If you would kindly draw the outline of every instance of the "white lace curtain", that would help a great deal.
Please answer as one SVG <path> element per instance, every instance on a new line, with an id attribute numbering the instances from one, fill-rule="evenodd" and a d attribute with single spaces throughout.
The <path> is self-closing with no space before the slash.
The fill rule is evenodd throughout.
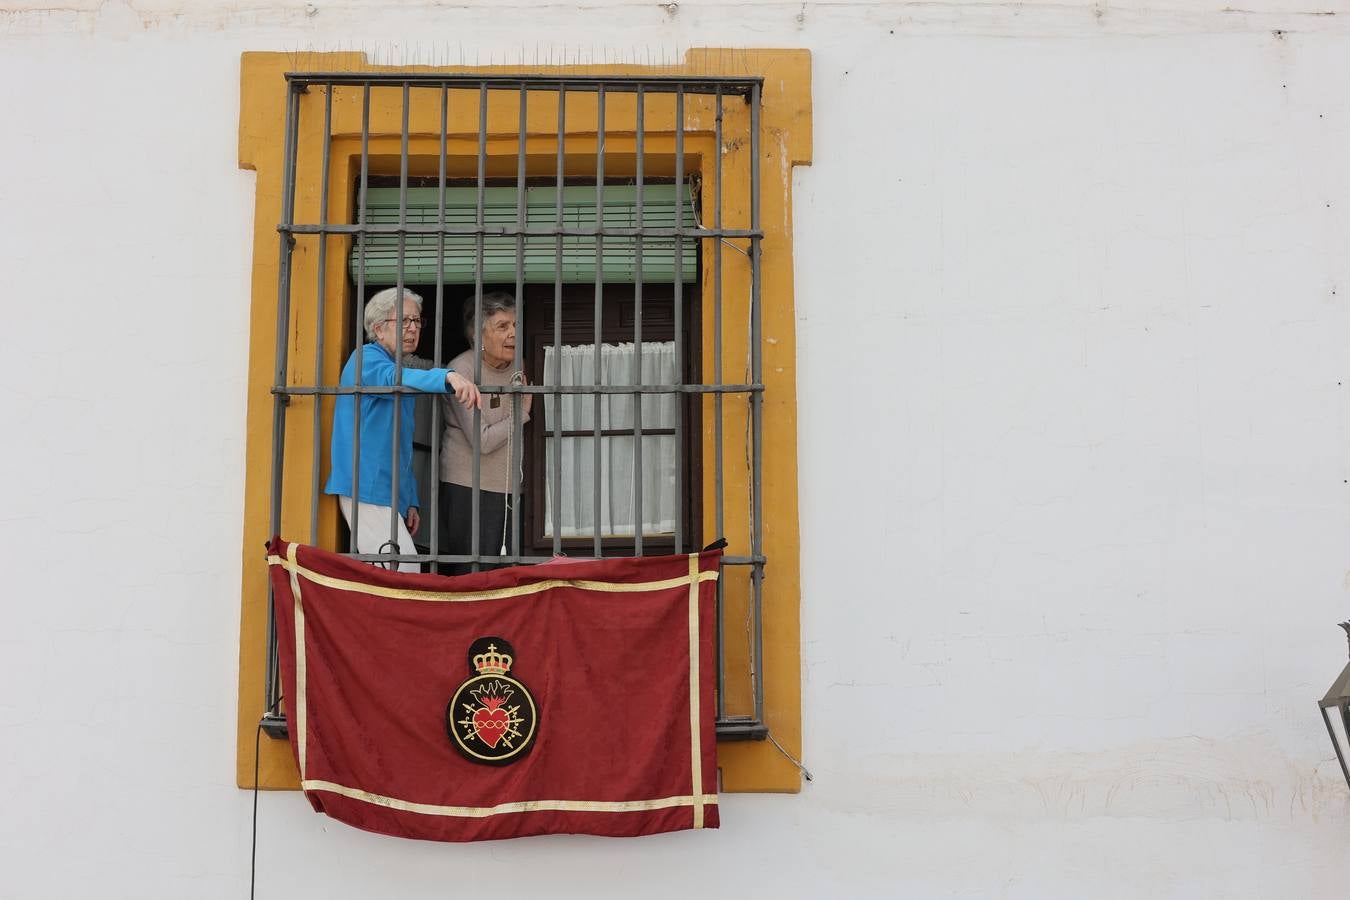
<path id="1" fill-rule="evenodd" d="M 680 411 L 676 394 L 647 394 L 643 396 L 642 520 L 643 535 L 673 534 L 675 523 L 677 447 L 674 434 L 647 434 L 650 429 L 674 429 Z M 602 536 L 629 537 L 635 535 L 634 470 L 634 434 L 601 436 L 601 492 L 600 524 Z M 594 507 L 594 435 L 561 438 L 561 537 L 593 537 L 597 513 Z M 637 360 L 633 343 L 601 344 L 600 383 L 609 385 L 678 383 L 679 370 L 673 341 L 642 343 L 641 378 L 634 378 Z M 565 345 L 561 347 L 561 384 L 590 386 L 595 383 L 595 345 Z M 554 524 L 553 503 L 554 454 L 559 451 L 553 434 L 557 398 L 545 396 L 546 457 L 544 534 L 552 537 Z M 634 398 L 632 394 L 601 395 L 600 424 L 602 430 L 631 430 L 634 426 Z M 560 409 L 562 431 L 594 430 L 594 395 L 562 395 Z M 545 349 L 545 384 L 554 384 L 555 350 L 550 346 Z"/>

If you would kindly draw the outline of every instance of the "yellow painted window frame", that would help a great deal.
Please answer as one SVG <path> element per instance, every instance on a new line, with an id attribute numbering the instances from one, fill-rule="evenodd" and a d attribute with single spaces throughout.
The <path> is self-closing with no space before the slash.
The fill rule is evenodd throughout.
<path id="1" fill-rule="evenodd" d="M 554 74 L 763 76 L 761 154 L 763 421 L 763 548 L 768 561 L 763 598 L 764 723 L 784 752 L 801 757 L 798 503 L 796 442 L 795 337 L 791 195 L 793 166 L 811 164 L 811 82 L 808 50 L 689 50 L 679 66 L 536 67 L 524 71 Z M 262 552 L 268 533 L 278 260 L 287 71 L 335 72 L 380 71 L 358 53 L 293 54 L 244 53 L 241 60 L 239 166 L 256 172 L 251 293 L 236 772 L 238 786 L 253 786 L 255 730 L 263 710 L 268 578 Z M 770 741 L 722 741 L 719 754 L 723 791 L 798 791 L 801 773 Z M 282 535 L 307 540 L 310 508 L 311 410 L 297 400 L 288 418 L 282 512 Z M 329 191 L 329 221 L 353 221 L 350 189 L 359 160 L 360 109 L 335 98 Z M 569 94 L 565 141 L 567 175 L 594 175 L 595 95 Z M 397 173 L 401 110 L 397 90 L 385 102 L 372 98 L 369 147 L 372 174 Z M 691 98 L 686 110 L 686 166 L 701 178 L 705 210 L 712 206 L 713 116 Z M 746 346 L 748 264 L 738 267 L 729 249 L 723 253 L 723 346 Z M 515 176 L 518 106 L 489 104 L 488 173 Z M 300 136 L 295 221 L 318 221 L 321 142 Z M 314 322 L 317 244 L 299 242 L 293 254 L 292 322 Z M 733 638 L 748 602 L 748 572 L 741 579 L 729 570 L 726 586 L 727 673 L 749 671 L 748 647 Z M 633 98 L 611 95 L 607 105 L 606 172 L 620 176 L 635 147 L 622 106 Z M 298 789 L 298 776 L 288 742 L 263 739 L 258 782 L 266 789 Z M 748 146 L 727 138 L 723 146 L 724 214 L 730 222 L 739 198 L 748 198 Z M 432 127 L 420 127 L 433 113 L 413 107 L 410 144 L 412 174 L 433 174 L 439 151 L 439 109 Z M 746 534 L 749 504 L 731 501 L 749 495 L 748 473 L 731 463 L 726 466 L 726 530 L 737 553 L 737 535 Z M 326 260 L 329 309 L 346 309 L 351 296 L 344 268 L 351 239 L 332 237 Z M 477 110 L 451 102 L 449 155 L 463 161 L 477 154 Z M 669 113 L 654 109 L 648 97 L 646 141 L 649 175 L 660 176 L 662 152 L 673 154 Z M 552 175 L 557 125 L 554 112 L 530 110 L 527 155 L 550 161 L 545 174 Z M 348 316 L 327 316 L 325 377 L 336 381 Z M 290 349 L 290 374 L 296 384 L 310 383 L 315 364 L 313 340 L 296 338 Z M 712 438 L 704 435 L 704 535 L 713 533 Z M 712 361 L 712 279 L 703 278 L 703 365 Z M 339 533 L 335 503 L 320 504 L 319 543 L 334 547 Z M 734 685 L 728 677 L 727 711 L 735 713 L 747 703 L 750 682 Z M 507 68 L 418 68 L 423 71 L 502 73 Z M 727 402 L 726 434 L 743 427 Z M 331 406 L 322 418 L 325 437 L 331 423 Z M 430 159 L 433 169 L 419 172 L 417 160 Z M 306 95 L 301 103 L 323 103 L 323 98 Z"/>

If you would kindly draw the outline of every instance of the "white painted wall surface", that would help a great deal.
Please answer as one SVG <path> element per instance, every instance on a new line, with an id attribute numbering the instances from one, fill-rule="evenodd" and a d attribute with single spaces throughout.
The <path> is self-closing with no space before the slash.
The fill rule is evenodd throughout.
<path id="1" fill-rule="evenodd" d="M 22 1 L 0 8 L 0 264 L 10 324 L 0 334 L 5 589 L 0 610 L 0 897 L 222 898 L 246 894 L 251 798 L 232 785 L 252 178 L 235 165 L 241 51 L 366 49 L 393 63 L 560 59 L 673 58 L 690 46 L 802 46 L 814 52 L 815 164 L 796 175 L 805 761 L 817 778 L 798 796 L 726 796 L 723 831 L 622 841 L 561 837 L 463 847 L 410 843 L 361 833 L 313 814 L 298 793 L 261 798 L 258 897 L 444 897 L 505 883 L 512 896 L 699 896 L 1344 898 L 1350 890 L 1350 802 L 1313 703 L 1346 659 L 1335 622 L 1350 615 L 1350 463 L 1347 440 L 1350 165 L 1350 36 L 1344 3 L 1261 0 L 1251 12 L 1224 12 L 1219 3 L 731 3 L 457 4 L 81 2 L 48 8 Z"/>

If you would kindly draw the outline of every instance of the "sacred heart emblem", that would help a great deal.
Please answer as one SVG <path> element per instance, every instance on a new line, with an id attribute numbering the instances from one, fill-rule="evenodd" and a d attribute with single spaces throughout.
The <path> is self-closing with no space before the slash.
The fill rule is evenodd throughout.
<path id="1" fill-rule="evenodd" d="M 510 718 L 505 710 L 499 706 L 495 708 L 481 707 L 475 709 L 472 718 L 472 724 L 477 736 L 483 740 L 490 748 L 495 748 L 504 735 L 510 723 Z"/>
<path id="2" fill-rule="evenodd" d="M 473 674 L 459 687 L 446 708 L 446 729 L 456 749 L 469 761 L 490 765 L 506 765 L 520 758 L 533 746 L 539 715 L 534 699 L 524 684 L 509 674 L 515 661 L 515 651 L 511 644 L 501 637 L 490 636 L 477 639 L 470 646 L 466 655 Z"/>

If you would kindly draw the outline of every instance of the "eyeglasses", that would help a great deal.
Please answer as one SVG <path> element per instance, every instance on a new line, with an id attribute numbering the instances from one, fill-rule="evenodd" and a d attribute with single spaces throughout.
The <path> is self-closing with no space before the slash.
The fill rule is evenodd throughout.
<path id="1" fill-rule="evenodd" d="M 420 329 L 423 325 L 424 320 L 420 317 L 405 317 L 403 320 L 404 331 L 409 330 Z M 383 321 L 386 323 L 397 323 L 397 319 L 390 318 Z"/>

